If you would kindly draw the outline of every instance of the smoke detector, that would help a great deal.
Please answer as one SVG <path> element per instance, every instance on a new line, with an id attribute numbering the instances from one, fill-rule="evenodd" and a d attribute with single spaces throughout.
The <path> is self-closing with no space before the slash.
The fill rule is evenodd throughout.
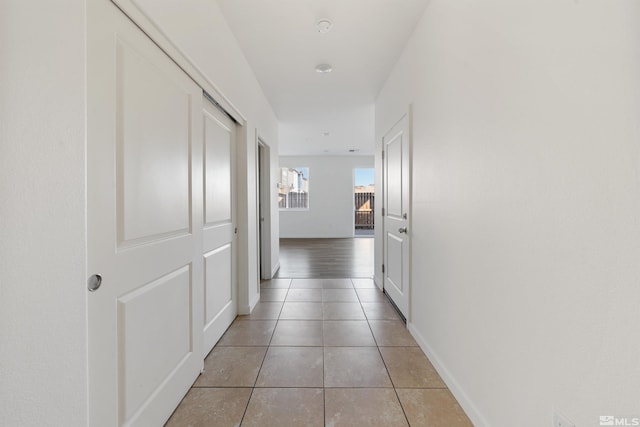
<path id="1" fill-rule="evenodd" d="M 332 72 L 332 66 L 329 64 L 324 63 L 322 64 L 318 64 L 315 69 L 317 73 L 328 73 Z"/>
<path id="2" fill-rule="evenodd" d="M 316 25 L 318 32 L 322 34 L 327 34 L 325 33 L 329 32 L 333 25 L 332 22 L 327 19 L 323 19 L 318 21 Z"/>

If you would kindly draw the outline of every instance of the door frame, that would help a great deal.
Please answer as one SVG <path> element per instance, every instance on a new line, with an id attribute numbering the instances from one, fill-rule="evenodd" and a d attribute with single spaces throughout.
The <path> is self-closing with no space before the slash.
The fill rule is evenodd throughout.
<path id="1" fill-rule="evenodd" d="M 271 247 L 271 233 L 272 229 L 271 216 L 272 212 L 271 199 L 271 148 L 259 134 L 256 129 L 256 153 L 257 157 L 256 162 L 257 169 L 256 174 L 257 183 L 256 183 L 258 242 L 257 248 L 258 252 L 258 279 L 269 280 L 272 278 L 271 262 L 272 260 Z"/>
<path id="2" fill-rule="evenodd" d="M 220 108 L 233 118 L 240 127 L 246 128 L 247 123 L 247 119 L 236 107 L 200 69 L 182 52 L 148 16 L 136 5 L 135 0 L 104 0 L 110 1 L 118 8 L 132 21 L 192 79 L 201 87 Z"/>
<path id="3" fill-rule="evenodd" d="M 381 183 L 380 188 L 381 202 L 379 205 L 382 212 L 386 204 L 385 179 L 385 155 L 384 136 L 406 116 L 408 129 L 408 136 L 409 164 L 407 165 L 409 169 L 408 196 L 408 210 L 407 227 L 410 233 L 412 233 L 413 203 L 413 135 L 413 104 L 409 104 L 406 111 L 400 114 L 400 118 L 394 121 L 380 137 L 381 149 L 381 156 L 380 171 Z M 408 238 L 408 269 L 407 273 L 408 303 L 407 311 L 405 320 L 407 324 L 411 322 L 412 306 L 412 247 L 413 241 L 409 233 Z M 385 226 L 385 215 L 381 215 L 380 227 L 381 233 L 379 241 L 375 242 L 380 244 L 381 250 L 381 267 L 385 269 L 386 252 L 387 248 L 385 244 L 386 227 Z M 385 294 L 385 274 L 384 271 L 380 277 L 380 286 Z M 388 298 L 391 303 L 395 305 L 392 300 Z"/>

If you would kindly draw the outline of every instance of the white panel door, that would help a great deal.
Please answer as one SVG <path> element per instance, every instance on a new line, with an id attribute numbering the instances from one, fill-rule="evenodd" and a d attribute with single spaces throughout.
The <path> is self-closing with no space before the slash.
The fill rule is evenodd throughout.
<path id="1" fill-rule="evenodd" d="M 384 262 L 383 285 L 386 292 L 404 316 L 408 319 L 409 313 L 409 273 L 410 245 L 408 225 L 409 221 L 410 193 L 410 147 L 408 119 L 406 115 L 383 136 L 383 206 L 385 211 L 384 220 Z"/>
<path id="2" fill-rule="evenodd" d="M 202 90 L 109 1 L 87 2 L 88 23 L 87 106 L 87 171 L 88 275 L 99 274 L 102 278 L 101 287 L 88 294 L 89 372 L 89 420 L 91 426 L 160 426 L 167 420 L 203 367 L 202 311 L 203 287 L 202 231 Z"/>
<path id="3" fill-rule="evenodd" d="M 236 254 L 235 239 L 235 209 L 234 186 L 235 138 L 236 124 L 209 101 L 205 99 L 203 103 L 203 144 L 204 158 L 204 257 L 205 273 L 204 326 L 204 353 L 208 353 L 237 315 L 237 307 L 235 273 Z"/>

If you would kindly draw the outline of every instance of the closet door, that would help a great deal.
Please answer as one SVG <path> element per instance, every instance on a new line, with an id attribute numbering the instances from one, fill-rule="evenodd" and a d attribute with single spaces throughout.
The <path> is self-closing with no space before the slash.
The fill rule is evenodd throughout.
<path id="1" fill-rule="evenodd" d="M 167 420 L 203 367 L 203 257 L 202 226 L 203 222 L 202 91 L 191 79 L 118 9 L 107 0 L 88 2 L 87 129 L 87 203 L 89 286 L 96 288 L 101 276 L 100 287 L 88 293 L 89 377 L 90 426 L 160 426 Z"/>
<path id="2" fill-rule="evenodd" d="M 204 264 L 205 268 L 204 351 L 208 353 L 237 315 L 236 279 L 235 212 L 234 172 L 236 124 L 206 98 L 203 102 L 204 199 Z"/>

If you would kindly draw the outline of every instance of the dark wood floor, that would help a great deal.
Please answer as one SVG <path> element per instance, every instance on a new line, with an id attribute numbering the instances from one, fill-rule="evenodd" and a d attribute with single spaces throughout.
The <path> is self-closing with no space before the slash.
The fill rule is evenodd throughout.
<path id="1" fill-rule="evenodd" d="M 280 239 L 280 269 L 274 278 L 342 278 L 373 277 L 374 271 L 374 239 L 366 237 L 356 238 L 324 239 Z"/>

